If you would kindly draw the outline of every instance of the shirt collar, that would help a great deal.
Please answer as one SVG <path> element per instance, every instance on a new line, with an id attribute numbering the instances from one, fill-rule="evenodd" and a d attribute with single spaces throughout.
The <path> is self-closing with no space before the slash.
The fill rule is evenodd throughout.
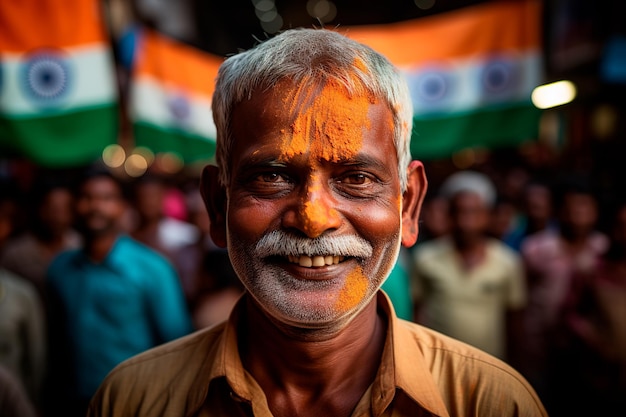
<path id="1" fill-rule="evenodd" d="M 123 234 L 117 237 L 111 248 L 103 260 L 97 264 L 101 265 L 115 271 L 123 270 L 128 261 L 126 258 L 127 253 L 125 248 L 130 242 L 130 237 Z M 88 255 L 84 247 L 76 250 L 76 256 L 74 260 L 78 265 L 87 264 L 95 264 Z"/>
<path id="2" fill-rule="evenodd" d="M 388 319 L 388 327 L 381 365 L 372 387 L 372 406 L 374 415 L 380 415 L 393 400 L 397 389 L 401 390 L 421 408 L 425 409 L 435 416 L 448 417 L 448 413 L 440 393 L 421 351 L 421 346 L 414 333 L 409 330 L 410 323 L 398 318 L 388 297 L 383 291 L 379 291 L 377 298 L 379 309 Z M 207 391 L 212 380 L 225 377 L 235 395 L 248 402 L 266 400 L 257 382 L 244 370 L 239 354 L 237 340 L 237 328 L 240 316 L 245 309 L 245 294 L 236 305 L 227 322 L 214 354 L 208 355 L 203 367 L 207 372 L 199 372 L 198 376 L 204 379 L 207 374 L 210 380 L 204 382 L 198 381 L 198 386 L 206 386 Z M 204 397 L 198 399 L 199 403 L 203 402 L 208 392 L 204 390 Z"/>
<path id="3" fill-rule="evenodd" d="M 440 392 L 422 352 L 425 346 L 409 328 L 415 325 L 396 317 L 390 298 L 381 290 L 378 294 L 378 307 L 388 318 L 388 328 L 381 366 L 375 382 L 373 396 L 373 410 L 375 415 L 379 415 L 393 399 L 396 389 L 400 389 L 418 405 L 436 416 L 449 416 Z M 392 373 L 388 369 L 393 369 Z"/>
<path id="4" fill-rule="evenodd" d="M 117 270 L 124 270 L 124 265 L 128 265 L 127 252 L 131 250 L 128 248 L 131 243 L 131 239 L 128 235 L 122 234 L 117 237 L 109 252 L 103 261 L 103 264 L 108 266 L 112 269 Z"/>

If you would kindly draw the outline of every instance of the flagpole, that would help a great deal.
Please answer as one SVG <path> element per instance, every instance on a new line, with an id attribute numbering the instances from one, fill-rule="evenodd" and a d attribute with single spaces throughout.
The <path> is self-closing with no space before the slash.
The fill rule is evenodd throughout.
<path id="1" fill-rule="evenodd" d="M 131 68 L 126 68 L 121 58 L 118 41 L 122 31 L 125 28 L 117 27 L 121 24 L 114 22 L 114 16 L 118 16 L 122 21 L 126 12 L 128 20 L 132 20 L 135 13 L 127 8 L 128 4 L 126 1 L 108 0 L 101 1 L 101 9 L 106 32 L 113 55 L 119 101 L 118 133 L 117 138 L 118 143 L 128 154 L 130 150 L 134 148 L 134 139 L 132 133 L 132 126 L 128 114 L 128 91 Z"/>

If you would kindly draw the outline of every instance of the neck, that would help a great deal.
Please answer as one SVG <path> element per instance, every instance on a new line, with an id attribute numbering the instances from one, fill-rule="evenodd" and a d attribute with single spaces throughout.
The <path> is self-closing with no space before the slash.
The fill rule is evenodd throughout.
<path id="1" fill-rule="evenodd" d="M 65 234 L 60 233 L 44 232 L 40 232 L 35 234 L 35 236 L 40 245 L 47 249 L 49 249 L 54 252 L 55 252 L 63 248 L 65 244 Z"/>
<path id="2" fill-rule="evenodd" d="M 528 234 L 546 229 L 548 227 L 549 223 L 548 219 L 533 218 L 529 218 L 528 221 L 526 231 L 527 235 Z"/>
<path id="3" fill-rule="evenodd" d="M 89 257 L 91 259 L 96 262 L 100 262 L 103 261 L 111 250 L 115 242 L 119 236 L 119 233 L 109 233 L 96 236 L 92 236 L 85 239 L 85 251 Z"/>
<path id="4" fill-rule="evenodd" d="M 461 259 L 463 265 L 465 269 L 471 269 L 481 263 L 485 257 L 485 243 L 486 241 L 484 237 L 480 236 L 473 239 L 456 240 L 455 243 L 456 250 Z"/>
<path id="5" fill-rule="evenodd" d="M 589 228 L 576 228 L 568 226 L 562 225 L 559 230 L 561 237 L 572 246 L 582 245 L 586 242 L 593 232 L 593 230 Z"/>
<path id="6" fill-rule="evenodd" d="M 467 234 L 463 235 L 457 234 L 452 234 L 453 238 L 454 244 L 456 248 L 459 252 L 472 252 L 478 250 L 484 246 L 485 240 L 485 236 L 481 234 Z"/>
<path id="7" fill-rule="evenodd" d="M 349 415 L 374 379 L 380 362 L 385 339 L 386 325 L 384 320 L 377 312 L 376 298 L 348 324 L 335 334 L 306 330 L 299 332 L 293 330 L 287 331 L 270 320 L 254 301 L 248 301 L 248 325 L 240 347 L 244 366 L 260 384 L 267 396 L 273 415 L 296 415 L 295 410 L 310 410 L 312 415 Z"/>

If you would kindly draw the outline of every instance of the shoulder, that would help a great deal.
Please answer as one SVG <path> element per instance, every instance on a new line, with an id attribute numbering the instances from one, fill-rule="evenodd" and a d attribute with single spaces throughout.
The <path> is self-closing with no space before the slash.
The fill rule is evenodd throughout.
<path id="1" fill-rule="evenodd" d="M 6 245 L 1 254 L 0 258 L 2 261 L 7 260 L 16 257 L 26 255 L 31 251 L 36 248 L 36 241 L 34 237 L 29 233 L 24 233 L 20 235 L 11 239 Z"/>
<path id="2" fill-rule="evenodd" d="M 48 275 L 53 276 L 58 273 L 62 273 L 68 269 L 73 268 L 77 259 L 81 256 L 81 249 L 71 249 L 62 252 L 55 256 L 52 260 L 48 268 Z"/>
<path id="3" fill-rule="evenodd" d="M 108 378 L 109 382 L 122 382 L 131 375 L 157 376 L 166 380 L 180 372 L 180 369 L 176 369 L 176 365 L 188 364 L 192 361 L 202 359 L 197 356 L 199 349 L 203 351 L 203 356 L 207 354 L 204 348 L 210 348 L 220 336 L 224 326 L 223 323 L 212 328 L 202 330 L 161 345 L 143 352 L 119 364 L 111 373 Z M 146 384 L 155 381 L 144 380 Z"/>
<path id="4" fill-rule="evenodd" d="M 555 250 L 559 245 L 559 239 L 557 230 L 548 229 L 543 231 L 537 232 L 524 238 L 521 244 L 520 250 L 522 254 L 529 254 L 540 253 L 546 250 Z"/>
<path id="5" fill-rule="evenodd" d="M 37 296 L 36 290 L 33 284 L 29 281 L 3 268 L 0 268 L 0 282 L 5 288 L 7 292 L 11 294 L 12 297 L 17 296 L 23 298 L 36 298 Z"/>
<path id="6" fill-rule="evenodd" d="M 487 245 L 488 250 L 492 253 L 497 261 L 513 267 L 520 267 L 521 261 L 521 255 L 520 255 L 506 244 L 496 239 L 489 239 Z"/>
<path id="7" fill-rule="evenodd" d="M 126 264 L 126 260 L 131 259 L 143 268 L 154 270 L 162 270 L 162 268 L 172 269 L 173 267 L 168 259 L 154 249 L 125 234 L 119 238 L 117 243 L 113 250 L 115 252 L 113 256 L 117 260 L 119 256 L 122 264 Z"/>
<path id="8" fill-rule="evenodd" d="M 225 323 L 210 328 L 204 329 L 151 349 L 126 360 L 115 367 L 107 376 L 92 399 L 89 415 L 138 415 L 164 415 L 173 410 L 188 409 L 202 400 L 202 395 L 206 395 L 206 388 L 209 384 L 212 371 L 219 356 L 217 353 L 224 330 Z"/>
<path id="9" fill-rule="evenodd" d="M 528 416 L 547 416 L 545 410 L 535 391 L 523 376 L 506 363 L 478 349 L 415 323 L 400 321 L 401 332 L 408 334 L 420 353 L 451 415 L 467 415 L 469 409 L 482 416 L 507 416 L 511 415 Z"/>
<path id="10" fill-rule="evenodd" d="M 142 257 L 153 258 L 157 259 L 162 258 L 162 255 L 158 252 L 145 244 L 128 235 L 121 235 L 118 239 L 114 247 L 113 246 L 113 251 L 126 252 L 131 255 L 137 257 Z"/>

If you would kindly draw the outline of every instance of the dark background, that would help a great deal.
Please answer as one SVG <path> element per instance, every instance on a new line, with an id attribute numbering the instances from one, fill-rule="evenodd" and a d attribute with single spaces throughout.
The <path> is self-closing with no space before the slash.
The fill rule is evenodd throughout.
<path id="1" fill-rule="evenodd" d="M 498 174 L 506 175 L 506 171 L 523 163 L 552 176 L 565 172 L 580 173 L 591 180 L 604 200 L 611 201 L 626 194 L 626 122 L 626 80 L 607 80 L 601 71 L 606 61 L 607 45 L 616 38 L 626 36 L 626 0 L 543 0 L 543 45 L 546 81 L 569 79 L 577 85 L 578 95 L 572 103 L 545 111 L 545 122 L 535 147 L 494 151 L 488 156 Z M 144 24 L 158 29 L 177 39 L 212 53 L 225 56 L 250 47 L 273 34 L 264 31 L 256 14 L 254 5 L 258 0 L 235 0 L 221 1 L 189 0 L 185 3 L 190 30 L 185 34 L 168 31 L 164 23 L 172 14 L 163 13 L 157 18 L 144 3 L 158 4 L 157 0 L 132 0 L 134 18 Z M 274 4 L 284 23 L 281 28 L 323 26 L 344 26 L 391 23 L 411 19 L 417 19 L 489 2 L 485 0 L 430 0 L 432 7 L 423 10 L 415 5 L 427 0 L 335 0 L 337 15 L 331 20 L 323 23 L 307 14 L 307 0 L 296 1 L 275 0 Z M 428 161 L 432 185 L 455 168 L 450 160 L 440 161 Z M 520 154 L 528 160 L 520 162 Z"/>

